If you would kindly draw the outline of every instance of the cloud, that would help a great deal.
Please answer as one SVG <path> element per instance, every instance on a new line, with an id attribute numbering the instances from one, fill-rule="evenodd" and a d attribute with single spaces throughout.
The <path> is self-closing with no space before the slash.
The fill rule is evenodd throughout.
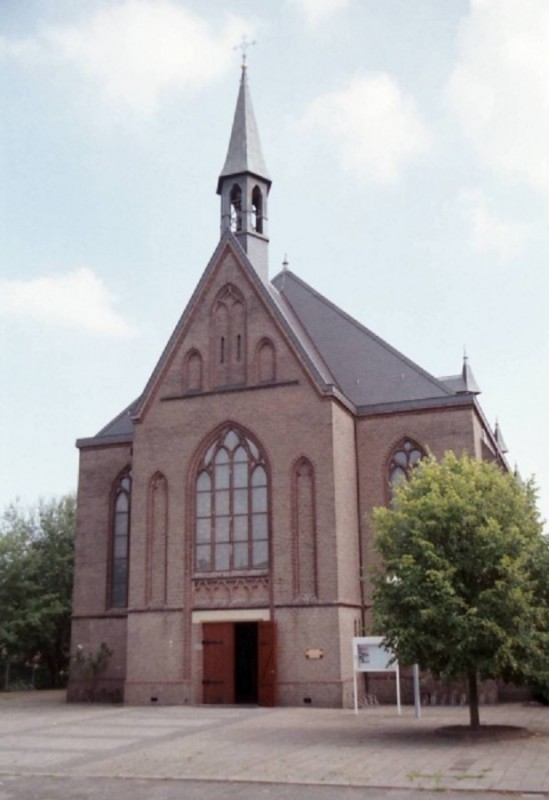
<path id="1" fill-rule="evenodd" d="M 58 324 L 83 330 L 94 335 L 121 337 L 131 337 L 135 335 L 136 330 L 113 310 L 113 299 L 99 278 L 88 267 L 80 267 L 64 275 L 56 275 L 28 280 L 0 280 L 0 315 L 21 317 Z"/>
<path id="2" fill-rule="evenodd" d="M 41 29 L 35 37 L 16 40 L 0 39 L 0 54 L 34 66 L 38 64 L 69 66 L 95 83 L 102 99 L 112 106 L 122 106 L 137 113 L 150 114 L 155 111 L 162 96 L 166 92 L 199 89 L 215 80 L 234 63 L 233 46 L 246 34 L 252 33 L 249 23 L 235 16 L 227 17 L 217 33 L 198 15 L 184 8 L 173 0 L 124 0 L 124 2 L 108 5 L 80 24 L 51 25 Z"/>
<path id="3" fill-rule="evenodd" d="M 496 172 L 519 179 L 544 192 L 549 191 L 549 93 L 547 89 L 549 70 L 549 2 L 542 0 L 472 0 L 471 9 L 462 26 L 459 49 L 459 59 L 451 77 L 448 90 L 451 105 L 461 124 L 463 130 L 485 163 Z"/>
<path id="4" fill-rule="evenodd" d="M 335 141 L 344 169 L 356 171 L 363 179 L 380 183 L 390 183 L 396 181 L 403 168 L 411 161 L 428 150 L 430 146 L 430 135 L 416 108 L 413 98 L 402 91 L 394 80 L 386 73 L 368 73 L 356 77 L 340 90 L 327 93 L 317 98 L 311 105 L 300 122 L 300 129 L 307 133 L 319 133 Z"/>
<path id="5" fill-rule="evenodd" d="M 489 208 L 481 189 L 469 189 L 462 192 L 459 198 L 459 204 L 462 216 L 470 226 L 471 236 L 471 243 L 474 249 L 480 252 L 492 252 L 498 255 L 501 259 L 506 260 L 514 257 L 520 253 L 531 233 L 531 227 L 525 224 L 499 218 Z"/>
<path id="6" fill-rule="evenodd" d="M 349 6 L 349 0 L 291 0 L 292 4 L 297 7 L 309 26 L 314 27 L 328 21 L 336 14 L 345 9 Z"/>

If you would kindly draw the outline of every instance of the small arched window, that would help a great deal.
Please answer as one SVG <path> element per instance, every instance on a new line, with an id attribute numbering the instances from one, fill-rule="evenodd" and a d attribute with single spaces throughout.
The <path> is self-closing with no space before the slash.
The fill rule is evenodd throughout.
<path id="1" fill-rule="evenodd" d="M 252 192 L 252 230 L 261 234 L 263 233 L 263 196 L 259 186 L 256 185 Z"/>
<path id="2" fill-rule="evenodd" d="M 265 383 L 274 382 L 276 378 L 276 356 L 273 344 L 270 340 L 265 339 L 260 342 L 256 352 L 257 372 L 257 379 L 259 383 Z"/>
<path id="3" fill-rule="evenodd" d="M 109 606 L 113 608 L 123 608 L 127 607 L 129 566 L 129 543 L 131 496 L 131 472 L 128 470 L 120 476 L 114 488 L 111 551 L 111 560 L 109 598 Z"/>
<path id="4" fill-rule="evenodd" d="M 206 572 L 263 569 L 268 568 L 268 481 L 265 460 L 252 440 L 235 427 L 223 430 L 208 450 L 197 469 L 196 489 L 195 568 L 197 572 Z"/>
<path id="5" fill-rule="evenodd" d="M 184 389 L 189 392 L 202 390 L 203 376 L 203 371 L 202 358 L 200 352 L 195 349 L 188 353 L 185 362 Z"/>
<path id="6" fill-rule="evenodd" d="M 390 495 L 393 496 L 396 487 L 403 481 L 406 481 L 411 471 L 425 454 L 422 448 L 413 441 L 409 439 L 404 439 L 398 444 L 393 452 L 389 462 L 389 472 L 388 476 L 389 480 Z"/>
<path id="7" fill-rule="evenodd" d="M 234 184 L 230 192 L 231 226 L 230 228 L 233 233 L 237 233 L 242 231 L 242 189 L 238 184 Z"/>

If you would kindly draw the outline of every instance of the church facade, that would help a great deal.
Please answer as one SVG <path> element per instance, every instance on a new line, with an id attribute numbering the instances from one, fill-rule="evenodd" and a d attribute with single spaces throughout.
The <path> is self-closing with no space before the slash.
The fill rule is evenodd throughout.
<path id="1" fill-rule="evenodd" d="M 73 648 L 94 655 L 104 641 L 112 653 L 97 686 L 97 696 L 138 704 L 248 703 L 289 705 L 350 706 L 353 691 L 352 636 L 361 634 L 369 618 L 368 584 L 363 577 L 374 556 L 369 512 L 390 500 L 391 487 L 428 451 L 439 457 L 449 450 L 504 462 L 502 438 L 488 426 L 478 403 L 478 389 L 466 360 L 460 375 L 437 379 L 402 355 L 286 269 L 268 280 L 268 197 L 271 184 L 262 153 L 244 65 L 227 155 L 218 183 L 221 206 L 221 236 L 217 247 L 140 397 L 93 437 L 78 440 L 80 456 L 72 638 Z M 69 700 L 83 698 L 86 680 L 76 671 L 69 684 Z"/>

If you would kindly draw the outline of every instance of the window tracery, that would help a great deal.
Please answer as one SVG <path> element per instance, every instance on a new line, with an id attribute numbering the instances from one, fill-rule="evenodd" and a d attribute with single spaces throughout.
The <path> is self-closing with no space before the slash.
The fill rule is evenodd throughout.
<path id="1" fill-rule="evenodd" d="M 401 482 L 407 480 L 410 472 L 425 455 L 425 451 L 411 439 L 406 438 L 399 443 L 394 450 L 390 459 L 388 473 L 390 492 L 391 498 L 395 490 Z"/>
<path id="2" fill-rule="evenodd" d="M 207 451 L 198 468 L 196 488 L 195 568 L 197 572 L 207 572 L 266 569 L 269 563 L 268 546 L 268 506 L 269 502 L 268 481 L 265 460 L 252 440 L 236 428 L 230 427 L 221 433 Z"/>

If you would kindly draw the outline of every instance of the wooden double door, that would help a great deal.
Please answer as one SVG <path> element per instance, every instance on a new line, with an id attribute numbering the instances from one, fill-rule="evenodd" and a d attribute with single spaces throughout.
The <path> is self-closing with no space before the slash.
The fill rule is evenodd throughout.
<path id="1" fill-rule="evenodd" d="M 203 623 L 203 636 L 202 640 L 203 652 L 203 702 L 207 704 L 257 704 L 261 706 L 274 706 L 276 702 L 276 632 L 275 623 L 270 621 L 220 622 Z"/>

